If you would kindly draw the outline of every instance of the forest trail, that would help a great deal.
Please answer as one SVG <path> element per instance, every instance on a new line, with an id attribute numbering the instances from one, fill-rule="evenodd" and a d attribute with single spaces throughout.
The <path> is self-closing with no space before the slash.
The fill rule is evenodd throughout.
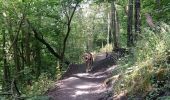
<path id="1" fill-rule="evenodd" d="M 112 72 L 116 66 L 111 66 L 111 67 L 104 69 L 101 70 L 97 72 L 93 73 L 81 73 L 75 74 L 68 78 L 61 80 L 56 83 L 56 88 L 50 91 L 49 91 L 47 95 L 54 100 L 103 100 L 102 97 L 103 99 L 108 92 L 110 88 L 111 91 L 111 89 L 110 87 L 106 87 L 104 84 L 105 79 L 109 78 L 110 77 Z"/>
<path id="2" fill-rule="evenodd" d="M 116 66 L 114 61 L 114 57 L 111 57 L 111 56 L 107 58 L 99 61 L 94 62 L 93 70 L 89 73 L 85 73 L 85 68 L 84 64 L 76 65 L 78 64 L 72 64 L 64 76 L 65 77 L 61 80 L 57 81 L 55 85 L 56 85 L 54 89 L 50 89 L 47 93 L 46 95 L 47 95 L 53 100 L 108 100 L 109 96 L 107 96 L 109 92 L 110 91 L 112 90 L 111 86 L 106 86 L 104 83 L 104 81 L 108 78 L 112 76 L 112 73 Z M 103 99 L 106 98 L 108 99 Z M 112 100 L 111 98 L 110 100 Z"/>

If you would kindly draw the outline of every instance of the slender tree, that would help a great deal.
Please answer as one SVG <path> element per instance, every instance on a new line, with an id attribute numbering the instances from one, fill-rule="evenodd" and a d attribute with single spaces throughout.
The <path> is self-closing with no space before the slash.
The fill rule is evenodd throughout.
<path id="1" fill-rule="evenodd" d="M 74 7 L 73 5 L 73 9 L 74 10 L 70 11 L 70 6 L 68 10 L 68 11 L 65 12 L 65 14 L 67 21 L 67 31 L 65 37 L 63 41 L 63 46 L 61 56 L 61 63 L 63 63 L 64 62 L 65 54 L 66 45 L 68 38 L 70 34 L 71 28 L 71 23 L 74 15 L 79 3 L 82 1 L 79 0 L 77 1 L 76 2 Z M 70 5 L 71 5 L 71 4 L 70 3 Z M 60 69 L 61 69 L 61 68 L 60 67 Z"/>
<path id="2" fill-rule="evenodd" d="M 128 14 L 127 27 L 127 46 L 130 47 L 134 45 L 133 33 L 132 28 L 133 30 L 132 24 L 133 26 L 133 0 L 129 0 L 128 10 Z"/>
<path id="3" fill-rule="evenodd" d="M 62 12 L 65 14 L 66 20 L 66 26 L 67 24 L 66 28 L 67 28 L 65 37 L 64 38 L 63 43 L 62 47 L 63 46 L 61 53 L 56 52 L 51 46 L 48 42 L 47 43 L 43 37 L 42 33 L 33 26 L 27 18 L 27 21 L 31 29 L 34 33 L 35 38 L 46 46 L 49 51 L 57 58 L 61 61 L 61 63 L 69 64 L 70 63 L 67 59 L 66 61 L 65 54 L 66 46 L 68 38 L 70 34 L 71 28 L 71 23 L 77 7 L 78 7 L 78 5 L 81 1 L 82 0 L 77 0 L 74 6 L 70 5 L 72 6 L 72 11 L 70 11 L 71 8 L 69 7 L 69 11 Z M 61 67 L 60 68 L 61 70 Z"/>
<path id="4" fill-rule="evenodd" d="M 118 18 L 117 14 L 118 16 L 115 5 L 115 0 L 113 0 L 111 3 L 111 31 L 113 35 L 114 45 L 114 49 L 116 49 L 120 47 L 119 40 L 119 27 Z"/>
<path id="5" fill-rule="evenodd" d="M 107 40 L 107 44 L 111 43 L 110 42 L 110 12 L 108 10 L 108 27 Z"/>
<path id="6" fill-rule="evenodd" d="M 24 44 L 25 42 L 25 53 L 26 51 L 25 55 L 26 61 L 26 65 L 29 67 L 31 63 L 30 54 L 31 53 L 30 50 L 30 40 L 31 38 L 30 29 L 28 25 L 29 24 L 24 23 L 26 24 L 25 32 L 24 30 L 25 36 L 24 40 L 25 38 Z"/>
<path id="7" fill-rule="evenodd" d="M 10 72 L 8 64 L 7 66 L 7 62 L 6 49 L 6 37 L 5 30 L 3 27 L 2 31 L 3 37 L 3 75 L 4 83 L 3 81 L 4 85 L 3 90 L 5 91 L 9 91 L 9 86 L 10 76 Z"/>
<path id="8" fill-rule="evenodd" d="M 12 44 L 11 45 L 13 52 L 13 58 L 15 65 L 16 71 L 15 69 L 16 73 L 15 71 L 17 77 L 17 75 L 18 75 L 21 69 L 20 60 L 19 54 L 18 50 L 19 52 L 18 47 L 18 32 L 15 36 L 13 32 L 12 22 L 10 16 L 9 17 L 7 20 L 8 24 L 8 32 L 10 36 L 10 39 Z"/>
<path id="9" fill-rule="evenodd" d="M 41 46 L 39 41 L 38 40 L 34 40 L 34 44 L 33 42 L 34 48 L 34 52 L 35 56 L 34 54 L 34 60 L 36 68 L 35 69 L 36 73 L 36 77 L 38 78 L 41 72 L 42 63 L 41 56 Z M 43 14 L 39 13 L 40 15 L 38 18 L 38 22 L 37 23 L 41 28 L 41 26 L 42 21 L 41 23 L 42 19 L 41 15 Z M 38 12 L 40 12 L 38 8 L 37 11 Z"/>
<path id="10" fill-rule="evenodd" d="M 112 39 L 111 26 L 111 13 L 108 1 L 107 3 L 107 14 L 108 12 L 107 19 L 107 23 L 108 21 L 107 26 L 107 33 L 108 31 L 107 36 L 107 44 L 111 44 L 112 43 Z"/>
<path id="11" fill-rule="evenodd" d="M 136 42 L 137 40 L 137 38 L 140 33 L 141 33 L 140 24 L 141 24 L 140 19 L 140 0 L 135 0 L 135 34 L 134 38 Z"/>

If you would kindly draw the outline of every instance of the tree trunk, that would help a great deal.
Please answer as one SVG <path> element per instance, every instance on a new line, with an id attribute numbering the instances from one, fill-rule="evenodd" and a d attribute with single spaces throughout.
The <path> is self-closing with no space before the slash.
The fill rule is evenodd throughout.
<path id="1" fill-rule="evenodd" d="M 140 26 L 141 22 L 140 21 L 140 0 L 135 0 L 135 33 L 134 40 L 137 41 L 138 36 L 141 32 Z"/>
<path id="2" fill-rule="evenodd" d="M 21 62 L 22 62 L 21 66 L 21 70 L 24 70 L 25 66 L 25 62 L 24 51 L 25 50 L 24 45 L 24 39 L 25 41 L 24 36 L 24 31 L 22 29 L 21 41 L 21 45 L 20 43 L 21 47 Z"/>
<path id="3" fill-rule="evenodd" d="M 133 32 L 132 31 L 133 27 L 132 29 L 133 19 L 133 0 L 129 0 L 128 13 L 127 27 L 127 45 L 128 47 L 132 47 L 134 45 L 133 41 L 134 43 L 133 36 Z"/>
<path id="4" fill-rule="evenodd" d="M 111 44 L 112 42 L 112 37 L 111 30 L 110 25 L 111 27 L 110 16 L 110 11 L 108 11 L 108 27 L 107 40 L 107 44 Z"/>
<path id="5" fill-rule="evenodd" d="M 5 29 L 2 29 L 3 39 L 3 80 L 4 78 L 3 86 L 4 84 L 3 89 L 5 91 L 9 91 L 10 90 L 9 86 L 10 82 L 9 84 L 10 79 L 10 75 L 9 66 L 7 64 L 6 51 L 5 47 L 6 49 L 6 42 Z"/>
<path id="6" fill-rule="evenodd" d="M 21 69 L 20 66 L 20 60 L 18 52 L 18 38 L 17 40 L 18 36 L 17 33 L 14 38 L 12 27 L 11 19 L 9 17 L 8 22 L 9 22 L 8 25 L 8 33 L 9 31 L 10 39 L 12 44 L 11 45 L 13 46 L 11 46 L 13 50 L 13 58 L 16 70 L 15 71 L 17 72 L 15 72 L 17 76 Z"/>
<path id="7" fill-rule="evenodd" d="M 38 78 L 40 76 L 41 72 L 41 46 L 39 42 L 40 41 L 35 40 L 35 56 L 34 60 L 35 58 L 36 70 L 36 77 Z M 39 20 L 38 23 L 41 27 L 41 15 L 38 20 Z M 37 11 L 39 11 L 38 9 Z"/>
<path id="8" fill-rule="evenodd" d="M 119 40 L 119 29 L 118 18 L 115 5 L 115 1 L 112 1 L 111 6 L 111 31 L 113 35 L 114 45 L 114 49 L 116 49 L 120 47 Z"/>
<path id="9" fill-rule="evenodd" d="M 66 14 L 67 22 L 67 31 L 65 37 L 63 41 L 63 46 L 61 54 L 60 54 L 53 49 L 50 44 L 46 42 L 43 38 L 43 36 L 40 31 L 37 31 L 32 25 L 29 21 L 27 18 L 27 22 L 31 28 L 31 29 L 34 33 L 35 38 L 46 46 L 49 51 L 57 58 L 62 62 L 60 63 L 64 63 L 68 65 L 71 63 L 65 59 L 65 53 L 67 41 L 70 34 L 71 29 L 71 25 L 72 19 L 78 5 L 81 1 L 77 1 L 74 7 L 73 8 L 73 12 L 72 10 L 71 14 Z M 60 68 L 61 70 L 61 67 Z"/>
<path id="10" fill-rule="evenodd" d="M 17 73 L 19 73 L 21 69 L 20 66 L 20 60 L 18 52 L 18 43 L 16 43 L 18 42 L 14 43 L 13 48 L 14 56 L 13 60 L 14 59 L 16 69 Z M 13 37 L 13 36 L 12 35 L 12 37 Z"/>
<path id="11" fill-rule="evenodd" d="M 61 63 L 64 63 L 65 53 L 66 45 L 68 38 L 70 34 L 71 29 L 71 25 L 72 19 L 74 15 L 78 5 L 80 3 L 78 0 L 76 4 L 73 8 L 73 11 L 70 13 L 69 11 L 69 13 L 67 16 L 66 14 L 67 20 L 67 30 L 66 35 L 63 41 L 63 47 L 61 55 Z M 70 11 L 70 9 L 68 10 Z M 69 15 L 71 16 L 68 16 Z M 61 67 L 60 68 L 61 70 Z"/>
<path id="12" fill-rule="evenodd" d="M 120 48 L 120 40 L 119 42 L 120 37 L 120 35 L 119 37 L 120 32 L 119 19 L 118 14 L 116 10 L 116 7 L 115 9 L 115 19 L 114 23 L 115 31 L 115 39 L 117 47 L 118 48 Z"/>
<path id="13" fill-rule="evenodd" d="M 29 68 L 30 66 L 30 62 L 31 64 L 30 57 L 30 38 L 29 27 L 26 23 L 25 32 L 24 31 L 25 35 L 25 48 L 26 56 L 25 54 L 26 60 L 26 64 Z M 27 26 L 28 26 L 28 27 L 27 28 Z"/>
<path id="14" fill-rule="evenodd" d="M 43 37 L 41 32 L 35 29 L 29 21 L 27 18 L 27 23 L 28 23 L 31 29 L 34 33 L 34 37 L 40 42 L 45 45 L 49 52 L 61 61 L 63 60 L 63 57 L 60 56 L 59 53 L 58 53 L 51 47 L 49 43 L 45 41 Z M 65 59 L 64 58 L 64 63 L 68 65 L 71 63 Z"/>

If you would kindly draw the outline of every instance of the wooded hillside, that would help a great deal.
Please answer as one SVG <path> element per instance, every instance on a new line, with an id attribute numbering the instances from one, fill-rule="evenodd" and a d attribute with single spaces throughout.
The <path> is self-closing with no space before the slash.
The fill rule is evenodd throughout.
<path id="1" fill-rule="evenodd" d="M 70 65 L 75 64 L 76 67 L 86 66 L 83 56 L 84 52 L 90 52 L 95 62 L 93 67 L 99 68 L 103 65 L 109 67 L 108 62 L 104 63 L 103 59 L 109 55 L 117 67 L 112 72 L 112 78 L 107 79 L 103 83 L 112 81 L 113 90 L 112 97 L 118 98 L 120 94 L 122 94 L 131 100 L 170 100 L 170 0 L 0 0 L 0 72 L 0 100 L 26 99 L 37 100 L 38 96 L 42 95 L 42 98 L 49 99 L 44 95 L 50 88 L 54 88 L 56 82 L 63 77 L 68 70 Z M 119 76 L 118 80 L 113 79 L 115 76 Z M 78 69 L 73 70 L 78 73 Z M 81 72 L 85 73 L 84 68 Z M 101 57 L 100 54 L 104 54 Z"/>

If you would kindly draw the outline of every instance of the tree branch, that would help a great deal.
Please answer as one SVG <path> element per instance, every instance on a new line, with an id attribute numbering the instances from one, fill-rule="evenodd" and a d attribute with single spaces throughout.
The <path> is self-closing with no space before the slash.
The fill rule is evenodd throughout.
<path id="1" fill-rule="evenodd" d="M 64 56 L 66 45 L 67 40 L 69 36 L 70 30 L 71 32 L 71 27 L 70 27 L 73 16 L 79 3 L 78 1 L 73 9 L 73 10 L 71 14 L 70 18 L 68 18 L 67 31 L 66 35 L 63 42 L 63 51 L 61 56 L 64 57 Z"/>
<path id="2" fill-rule="evenodd" d="M 63 60 L 62 56 L 61 56 L 51 47 L 49 43 L 46 42 L 43 38 L 44 37 L 41 38 L 37 35 L 42 33 L 41 32 L 36 30 L 31 24 L 27 18 L 27 21 L 29 25 L 34 33 L 35 38 L 43 44 L 45 45 L 48 50 L 49 52 L 50 50 L 50 53 L 54 55 L 54 56 L 60 60 Z M 69 65 L 69 61 L 65 61 L 64 63 L 68 65 Z"/>
<path id="3" fill-rule="evenodd" d="M 13 45 L 17 42 L 19 33 L 20 33 L 21 27 L 25 17 L 23 14 L 23 16 L 19 24 L 19 25 L 16 36 L 15 37 L 10 47 L 9 46 L 9 51 Z"/>

